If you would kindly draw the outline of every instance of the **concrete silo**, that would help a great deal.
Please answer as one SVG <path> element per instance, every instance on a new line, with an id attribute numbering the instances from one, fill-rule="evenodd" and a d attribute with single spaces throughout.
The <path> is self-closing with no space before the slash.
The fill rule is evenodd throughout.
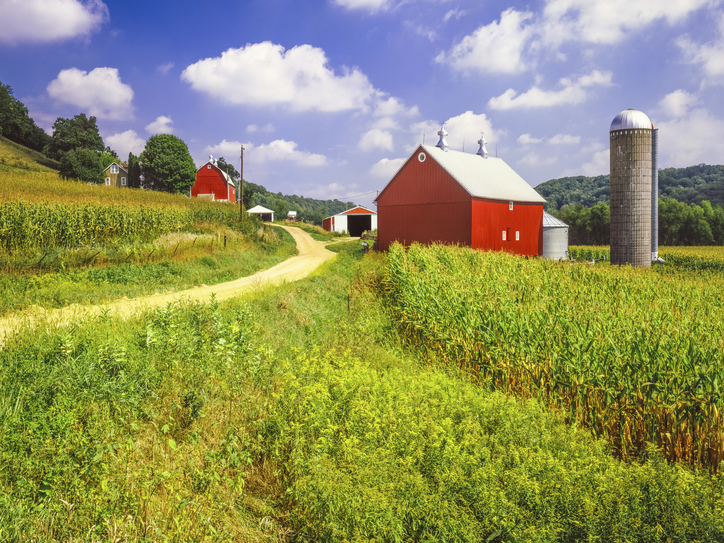
<path id="1" fill-rule="evenodd" d="M 610 161 L 611 263 L 647 267 L 651 266 L 652 254 L 652 138 L 653 126 L 647 115 L 640 111 L 629 109 L 618 114 L 613 120 L 610 127 Z"/>

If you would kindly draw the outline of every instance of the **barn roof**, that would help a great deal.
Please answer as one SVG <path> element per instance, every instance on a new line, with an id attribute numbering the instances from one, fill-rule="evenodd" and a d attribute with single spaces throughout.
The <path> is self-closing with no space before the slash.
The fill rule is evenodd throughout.
<path id="1" fill-rule="evenodd" d="M 502 159 L 495 157 L 484 158 L 479 155 L 450 150 L 445 151 L 439 148 L 427 145 L 420 145 L 406 163 L 411 159 L 418 160 L 418 154 L 420 149 L 442 166 L 472 197 L 508 201 L 538 203 L 545 203 L 545 199 L 540 195 Z M 379 195 L 387 188 L 388 184 Z"/>
<path id="2" fill-rule="evenodd" d="M 252 213 L 256 214 L 258 213 L 260 214 L 273 213 L 273 211 L 266 208 L 260 205 L 257 205 L 247 211 L 247 213 Z"/>
<path id="3" fill-rule="evenodd" d="M 235 188 L 235 184 L 234 183 L 225 171 L 219 168 L 214 161 L 209 160 L 205 163 L 201 167 L 197 169 L 197 173 L 203 169 L 208 165 L 211 164 L 216 171 L 221 174 L 227 183 L 227 184 Z"/>

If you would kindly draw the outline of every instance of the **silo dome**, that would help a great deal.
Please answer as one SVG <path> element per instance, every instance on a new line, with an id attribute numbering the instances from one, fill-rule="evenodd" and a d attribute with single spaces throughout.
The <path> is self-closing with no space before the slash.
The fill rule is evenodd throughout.
<path id="1" fill-rule="evenodd" d="M 613 120 L 610 126 L 610 133 L 616 130 L 637 129 L 652 129 L 652 122 L 646 114 L 640 111 L 632 109 L 628 109 L 619 113 Z"/>

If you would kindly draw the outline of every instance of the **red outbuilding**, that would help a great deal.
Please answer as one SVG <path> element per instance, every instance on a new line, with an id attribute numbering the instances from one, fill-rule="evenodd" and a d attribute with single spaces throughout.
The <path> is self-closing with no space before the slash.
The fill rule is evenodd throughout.
<path id="1" fill-rule="evenodd" d="M 530 256 L 542 255 L 544 199 L 524 180 L 500 158 L 488 157 L 484 146 L 485 140 L 481 138 L 479 154 L 474 154 L 448 150 L 443 129 L 438 147 L 420 145 L 376 198 L 378 218 L 378 247 L 386 251 L 395 240 L 407 246 L 414 242 L 426 244 L 437 242 Z"/>
<path id="2" fill-rule="evenodd" d="M 197 170 L 195 183 L 191 189 L 191 197 L 204 197 L 219 201 L 225 201 L 236 202 L 236 190 L 232 181 L 226 173 L 218 167 L 211 156 L 209 161 Z"/>

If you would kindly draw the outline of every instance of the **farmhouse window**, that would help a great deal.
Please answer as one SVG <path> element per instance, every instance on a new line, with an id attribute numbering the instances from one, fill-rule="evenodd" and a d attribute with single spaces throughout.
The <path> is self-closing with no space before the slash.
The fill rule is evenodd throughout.
<path id="1" fill-rule="evenodd" d="M 121 180 L 121 184 L 122 186 L 126 186 L 126 177 L 122 177 Z"/>
<path id="2" fill-rule="evenodd" d="M 113 174 L 117 174 L 118 172 L 118 166 L 114 164 L 111 167 L 111 173 Z"/>
<path id="3" fill-rule="evenodd" d="M 110 186 L 111 182 L 110 181 L 110 177 L 106 177 L 105 180 L 105 182 L 106 186 Z"/>

